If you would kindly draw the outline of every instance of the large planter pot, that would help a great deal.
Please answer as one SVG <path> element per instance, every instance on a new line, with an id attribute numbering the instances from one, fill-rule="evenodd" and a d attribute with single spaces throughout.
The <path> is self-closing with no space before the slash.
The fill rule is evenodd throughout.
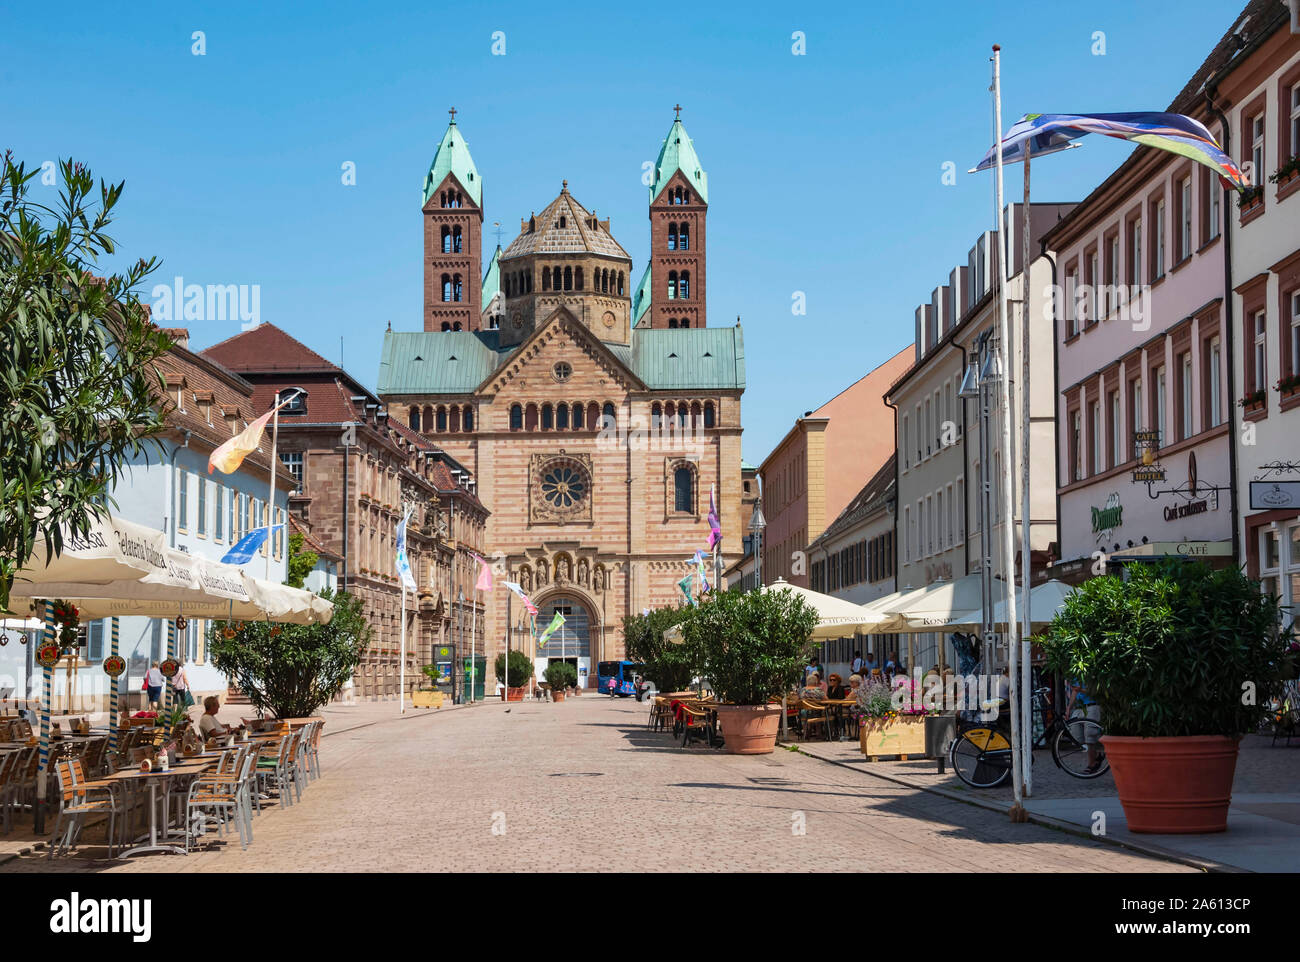
<path id="1" fill-rule="evenodd" d="M 551 695 L 553 702 L 563 702 L 565 698 L 565 693 L 558 691 L 552 691 Z"/>
<path id="2" fill-rule="evenodd" d="M 524 700 L 525 694 L 530 690 L 523 687 L 511 687 L 506 689 L 507 697 L 507 702 L 519 702 Z"/>
<path id="3" fill-rule="evenodd" d="M 1129 829 L 1137 833 L 1194 834 L 1225 831 L 1240 736 L 1189 736 L 1149 738 L 1105 735 L 1101 740 L 1114 777 Z"/>
<path id="4" fill-rule="evenodd" d="M 889 755 L 909 756 L 914 755 L 924 755 L 926 751 L 926 736 L 925 715 L 901 716 L 889 718 L 862 718 L 860 725 L 860 747 L 863 754 L 873 758 Z"/>
<path id="5" fill-rule="evenodd" d="M 774 751 L 780 724 L 781 705 L 746 706 L 742 705 L 719 705 L 716 709 L 726 752 L 732 754 L 766 754 Z"/>

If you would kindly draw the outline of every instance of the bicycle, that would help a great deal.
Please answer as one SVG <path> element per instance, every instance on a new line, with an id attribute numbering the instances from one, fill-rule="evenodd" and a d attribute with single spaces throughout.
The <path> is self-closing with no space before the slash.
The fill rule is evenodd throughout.
<path id="1" fill-rule="evenodd" d="M 959 719 L 957 732 L 948 752 L 951 766 L 961 780 L 974 788 L 988 788 L 1002 784 L 1011 773 L 1012 757 L 1010 737 L 1010 718 L 1006 700 L 994 699 L 981 704 L 986 711 L 996 707 L 999 713 L 992 725 L 986 721 L 963 722 Z M 1053 762 L 1069 775 L 1082 779 L 1097 778 L 1109 770 L 1109 764 L 1099 740 L 1105 731 L 1100 723 L 1083 715 L 1073 715 L 1063 720 L 1061 715 L 1052 712 L 1046 696 L 1050 689 L 1043 687 L 1033 691 L 1033 705 L 1051 716 L 1044 738 L 1050 744 Z"/>

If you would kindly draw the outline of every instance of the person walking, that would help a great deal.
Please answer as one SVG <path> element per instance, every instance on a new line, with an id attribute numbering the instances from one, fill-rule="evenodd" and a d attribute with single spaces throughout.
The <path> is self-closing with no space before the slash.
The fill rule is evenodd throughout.
<path id="1" fill-rule="evenodd" d="M 190 688 L 184 664 L 178 666 L 177 672 L 171 680 L 171 684 L 181 705 L 187 711 L 196 703 Z"/>
<path id="2" fill-rule="evenodd" d="M 609 694 L 612 699 L 617 696 L 617 679 L 615 676 L 611 676 L 609 680 L 608 687 Z"/>
<path id="3" fill-rule="evenodd" d="M 145 686 L 151 710 L 158 711 L 162 690 L 165 680 L 159 666 L 159 662 L 155 660 L 146 673 L 145 680 Z"/>

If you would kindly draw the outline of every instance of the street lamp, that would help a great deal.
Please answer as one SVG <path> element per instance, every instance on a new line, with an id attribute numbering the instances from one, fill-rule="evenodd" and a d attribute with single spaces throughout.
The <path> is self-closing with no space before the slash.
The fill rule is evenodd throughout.
<path id="1" fill-rule="evenodd" d="M 763 584 L 762 577 L 762 538 L 766 523 L 759 501 L 755 501 L 749 527 L 750 532 L 754 535 L 754 547 L 756 563 L 757 587 L 761 589 Z"/>
<path id="2" fill-rule="evenodd" d="M 463 589 L 459 589 L 458 594 L 457 631 L 456 644 L 453 651 L 452 676 L 453 704 L 457 703 L 457 685 L 459 670 L 460 652 L 463 647 L 463 614 L 465 599 Z"/>
<path id="3" fill-rule="evenodd" d="M 992 389 L 1000 380 L 1003 373 L 998 351 L 994 345 L 991 330 L 982 333 L 974 347 L 958 393 L 959 397 L 968 400 L 978 400 L 980 407 L 980 489 L 978 493 L 978 511 L 980 520 L 982 639 L 982 669 L 987 673 L 992 672 L 995 655 L 990 639 L 993 633 L 992 617 L 993 601 L 992 563 L 993 539 L 989 524 L 992 517 L 991 396 Z"/>

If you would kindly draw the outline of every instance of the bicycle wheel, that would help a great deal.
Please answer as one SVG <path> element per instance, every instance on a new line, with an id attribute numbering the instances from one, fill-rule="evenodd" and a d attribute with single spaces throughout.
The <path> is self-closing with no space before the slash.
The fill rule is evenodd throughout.
<path id="1" fill-rule="evenodd" d="M 982 728 L 959 733 L 949 748 L 950 765 L 962 781 L 975 788 L 990 788 L 1002 783 L 1010 773 L 1011 758 L 1009 749 L 995 748 L 987 751 L 986 746 L 991 742 L 1000 745 L 1005 740 L 996 736 L 993 730 Z"/>
<path id="2" fill-rule="evenodd" d="M 1108 771 L 1109 764 L 1099 738 L 1105 733 L 1103 727 L 1096 721 L 1084 718 L 1072 718 L 1059 730 L 1052 742 L 1052 753 L 1054 761 L 1071 776 L 1083 779 L 1096 778 Z M 1093 747 L 1093 761 L 1089 762 L 1089 744 Z"/>

